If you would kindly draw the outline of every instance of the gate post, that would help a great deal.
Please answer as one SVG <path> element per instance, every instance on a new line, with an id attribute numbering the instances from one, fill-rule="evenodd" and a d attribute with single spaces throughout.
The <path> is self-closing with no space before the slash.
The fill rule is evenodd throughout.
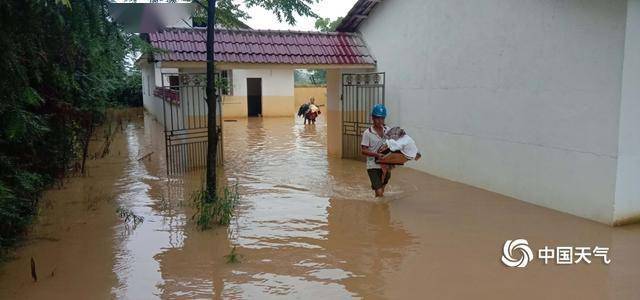
<path id="1" fill-rule="evenodd" d="M 326 70 L 327 92 L 327 109 L 326 113 L 327 133 L 327 150 L 329 156 L 341 158 L 342 156 L 342 103 L 341 98 L 342 94 L 341 77 L 342 73 L 341 70 L 334 69 Z"/>

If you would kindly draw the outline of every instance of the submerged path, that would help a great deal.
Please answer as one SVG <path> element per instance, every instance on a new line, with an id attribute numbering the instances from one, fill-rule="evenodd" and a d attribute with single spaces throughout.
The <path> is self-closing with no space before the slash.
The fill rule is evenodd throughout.
<path id="1" fill-rule="evenodd" d="M 326 157 L 326 125 L 304 125 L 292 118 L 243 119 L 225 123 L 225 176 L 230 184 L 238 184 L 242 196 L 236 218 L 228 230 L 223 228 L 200 232 L 193 227 L 189 195 L 203 183 L 200 171 L 167 179 L 161 127 L 148 115 L 135 110 L 115 136 L 106 158 L 90 160 L 88 177 L 69 179 L 63 188 L 49 190 L 43 197 L 41 213 L 28 239 L 0 269 L 0 299 L 209 298 L 270 298 L 279 296 L 328 299 L 360 297 L 405 299 L 418 298 L 550 299 L 556 298 L 595 299 L 640 299 L 640 225 L 613 228 L 597 223 L 405 168 L 395 169 L 386 199 L 373 199 L 363 163 Z M 605 265 L 595 258 L 592 264 L 565 265 L 543 264 L 536 258 L 524 269 L 509 269 L 500 262 L 504 241 L 518 238 L 526 238 L 532 247 L 555 246 L 610 246 L 611 265 Z M 145 218 L 138 226 L 123 223 L 115 209 L 120 207 Z M 228 264 L 225 257 L 235 246 L 241 263 Z M 30 260 L 37 262 L 38 282 L 31 280 Z M 92 152 L 100 151 L 99 139 L 92 146 Z"/>

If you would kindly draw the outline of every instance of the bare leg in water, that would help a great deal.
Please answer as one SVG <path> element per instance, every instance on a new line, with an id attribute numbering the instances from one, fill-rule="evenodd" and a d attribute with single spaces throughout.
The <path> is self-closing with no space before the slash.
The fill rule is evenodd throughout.
<path id="1" fill-rule="evenodd" d="M 380 164 L 382 173 L 381 178 L 382 182 L 384 182 L 389 168 L 388 169 L 388 165 L 384 164 Z"/>

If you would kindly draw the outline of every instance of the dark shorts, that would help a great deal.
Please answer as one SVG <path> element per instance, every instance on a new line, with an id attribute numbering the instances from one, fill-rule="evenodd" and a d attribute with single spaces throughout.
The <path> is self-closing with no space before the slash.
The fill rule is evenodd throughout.
<path id="1" fill-rule="evenodd" d="M 391 176 L 391 172 L 387 171 L 384 181 L 382 179 L 382 169 L 367 169 L 367 172 L 369 176 L 371 183 L 371 187 L 374 191 L 381 188 L 388 183 Z"/>

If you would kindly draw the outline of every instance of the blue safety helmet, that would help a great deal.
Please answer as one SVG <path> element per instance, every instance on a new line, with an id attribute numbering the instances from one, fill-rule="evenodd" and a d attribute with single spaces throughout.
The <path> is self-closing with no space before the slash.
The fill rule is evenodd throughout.
<path id="1" fill-rule="evenodd" d="M 387 114 L 387 112 L 386 107 L 382 104 L 375 104 L 373 108 L 371 114 L 372 117 L 379 117 L 386 118 Z"/>

